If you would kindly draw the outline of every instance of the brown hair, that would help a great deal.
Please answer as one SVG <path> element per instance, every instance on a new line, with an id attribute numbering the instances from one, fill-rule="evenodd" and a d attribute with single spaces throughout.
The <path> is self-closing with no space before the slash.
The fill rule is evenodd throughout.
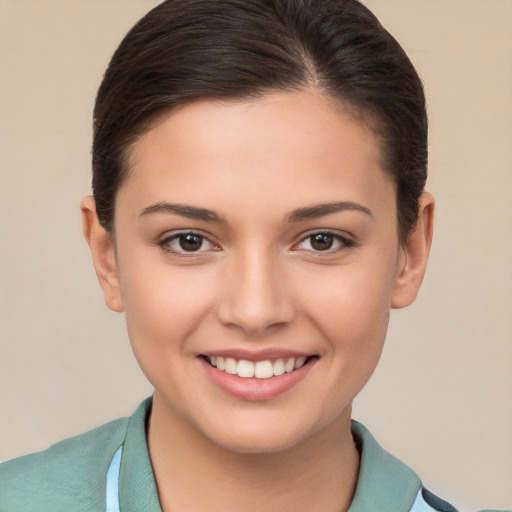
<path id="1" fill-rule="evenodd" d="M 100 222 L 109 232 L 113 231 L 115 195 L 128 174 L 127 155 L 130 145 L 151 127 L 155 118 L 176 107 L 200 99 L 238 99 L 256 97 L 270 91 L 299 90 L 311 85 L 366 119 L 371 119 L 381 142 L 384 168 L 396 182 L 399 238 L 403 241 L 416 221 L 419 201 L 426 179 L 427 155 L 427 118 L 422 84 L 412 64 L 400 46 L 366 7 L 356 0 L 167 0 L 148 13 L 128 33 L 113 56 L 98 92 L 94 113 L 93 168 L 93 190 Z"/>

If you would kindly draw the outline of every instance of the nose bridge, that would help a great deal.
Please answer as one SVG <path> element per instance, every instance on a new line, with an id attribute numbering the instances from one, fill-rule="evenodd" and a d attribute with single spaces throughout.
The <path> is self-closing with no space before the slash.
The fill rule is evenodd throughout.
<path id="1" fill-rule="evenodd" d="M 254 336 L 266 332 L 270 327 L 283 326 L 290 322 L 294 315 L 293 303 L 286 281 L 286 276 L 280 264 L 280 258 L 270 250 L 252 245 L 247 247 L 231 259 L 226 268 L 225 285 L 219 306 L 219 318 L 225 324 L 239 327 L 247 333 Z"/>

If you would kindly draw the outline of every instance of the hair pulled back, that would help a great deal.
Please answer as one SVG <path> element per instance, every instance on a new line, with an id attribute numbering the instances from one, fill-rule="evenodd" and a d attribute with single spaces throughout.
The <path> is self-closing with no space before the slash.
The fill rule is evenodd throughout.
<path id="1" fill-rule="evenodd" d="M 384 170 L 392 176 L 396 185 L 399 237 L 402 242 L 416 221 L 419 200 L 426 181 L 427 155 L 427 118 L 422 84 L 412 64 L 400 46 L 366 7 L 356 0 L 167 0 L 153 9 L 130 30 L 112 57 L 98 92 L 94 112 L 93 163 L 93 190 L 99 221 L 108 232 L 113 233 L 115 198 L 117 192 L 129 173 L 127 157 L 131 144 L 152 127 L 156 118 L 177 107 L 201 99 L 244 99 L 259 96 L 272 91 L 290 91 L 313 87 L 370 123 L 380 139 Z"/>

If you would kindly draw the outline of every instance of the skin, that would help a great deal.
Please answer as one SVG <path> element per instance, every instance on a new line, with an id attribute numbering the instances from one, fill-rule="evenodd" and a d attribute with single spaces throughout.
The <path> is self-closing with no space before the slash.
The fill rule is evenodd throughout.
<path id="1" fill-rule="evenodd" d="M 403 246 L 398 243 L 395 183 L 380 166 L 380 147 L 372 131 L 351 119 L 342 109 L 315 91 L 270 94 L 256 100 L 225 102 L 201 101 L 188 105 L 164 118 L 132 146 L 130 177 L 117 193 L 115 213 L 115 244 L 99 224 L 92 197 L 82 201 L 84 228 L 106 303 L 113 311 L 125 311 L 130 340 L 138 362 L 155 389 L 148 444 L 163 511 L 232 510 L 347 511 L 357 483 L 359 457 L 350 432 L 351 403 L 375 369 L 383 346 L 391 308 L 401 308 L 413 302 L 423 278 L 432 236 L 433 200 L 429 193 L 422 196 L 417 224 Z M 267 349 L 300 351 L 316 357 L 301 382 L 273 399 L 253 401 L 232 397 L 210 381 L 199 354 L 240 349 L 254 354 Z M 208 209 L 222 220 L 195 219 L 160 206 L 165 203 Z M 176 233 L 186 231 L 205 236 L 198 251 L 184 252 Z M 340 210 L 312 217 L 297 215 L 299 209 L 342 202 L 346 205 Z M 316 251 L 310 235 L 320 232 L 333 233 L 333 248 Z"/>

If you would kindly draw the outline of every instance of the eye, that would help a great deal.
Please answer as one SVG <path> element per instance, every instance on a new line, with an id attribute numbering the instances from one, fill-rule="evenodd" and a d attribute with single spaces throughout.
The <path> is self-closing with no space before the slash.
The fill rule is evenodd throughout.
<path id="1" fill-rule="evenodd" d="M 303 250 L 318 252 L 334 252 L 346 248 L 352 247 L 355 244 L 351 240 L 340 235 L 329 232 L 318 232 L 309 235 L 302 240 L 296 247 Z"/>
<path id="2" fill-rule="evenodd" d="M 203 252 L 212 250 L 216 250 L 216 246 L 203 235 L 192 232 L 181 232 L 166 238 L 160 243 L 162 249 L 168 252 L 179 253 L 192 253 Z"/>

